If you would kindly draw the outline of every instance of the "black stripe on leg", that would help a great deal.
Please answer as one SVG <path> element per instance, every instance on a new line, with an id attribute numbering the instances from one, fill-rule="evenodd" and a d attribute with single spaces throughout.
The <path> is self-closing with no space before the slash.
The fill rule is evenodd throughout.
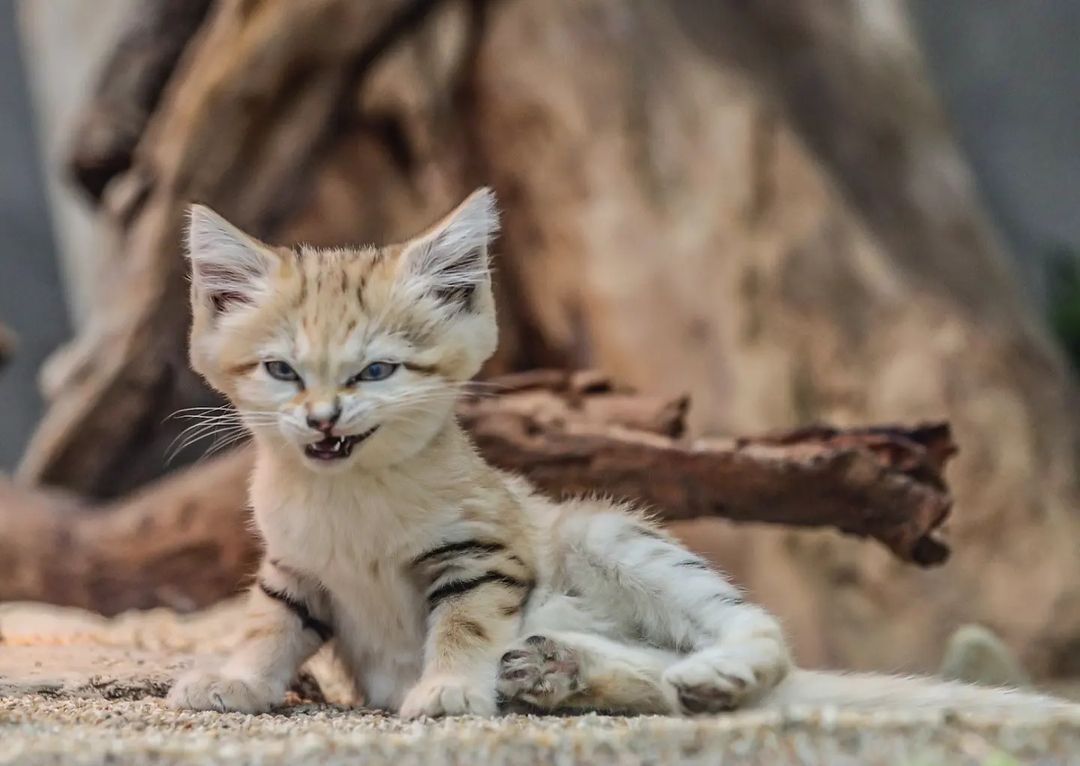
<path id="1" fill-rule="evenodd" d="M 290 595 L 284 591 L 273 589 L 264 582 L 259 580 L 259 587 L 267 596 L 283 604 L 299 618 L 303 629 L 312 630 L 325 642 L 333 638 L 333 630 L 330 624 L 312 615 L 306 604 Z"/>
<path id="2" fill-rule="evenodd" d="M 488 641 L 488 636 L 487 632 L 481 624 L 471 620 L 467 620 L 461 623 L 461 628 L 476 638 L 482 641 Z"/>
<path id="3" fill-rule="evenodd" d="M 451 581 L 434 589 L 427 594 L 427 601 L 429 610 L 434 611 L 440 604 L 449 599 L 460 597 L 478 588 L 488 584 L 497 583 L 520 589 L 531 589 L 533 583 L 527 582 L 498 571 L 492 570 L 480 576 L 472 579 Z"/>
<path id="4" fill-rule="evenodd" d="M 635 535 L 671 544 L 671 539 L 658 531 L 643 525 L 634 524 L 626 528 L 620 535 L 629 540 Z"/>
<path id="5" fill-rule="evenodd" d="M 489 555 L 505 550 L 505 545 L 499 542 L 470 539 L 462 541 L 448 543 L 427 551 L 414 558 L 412 562 L 414 566 L 442 559 L 450 556 Z"/>
<path id="6" fill-rule="evenodd" d="M 744 604 L 745 602 L 744 598 L 738 594 L 724 593 L 717 593 L 709 597 L 710 599 L 729 606 L 738 606 Z"/>

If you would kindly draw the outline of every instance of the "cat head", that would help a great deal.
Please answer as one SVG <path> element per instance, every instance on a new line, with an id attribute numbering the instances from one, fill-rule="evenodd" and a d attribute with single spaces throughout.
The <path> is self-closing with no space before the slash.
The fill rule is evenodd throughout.
<path id="1" fill-rule="evenodd" d="M 247 235 L 204 206 L 191 207 L 187 241 L 191 267 L 192 328 L 189 351 L 192 367 L 230 400 L 259 443 L 286 452 L 316 469 L 332 470 L 358 464 L 373 467 L 392 464 L 418 452 L 450 418 L 456 394 L 496 349 L 497 331 L 488 259 L 488 244 L 499 228 L 493 192 L 481 188 L 427 232 L 405 243 L 378 248 L 323 250 L 274 248 Z"/>

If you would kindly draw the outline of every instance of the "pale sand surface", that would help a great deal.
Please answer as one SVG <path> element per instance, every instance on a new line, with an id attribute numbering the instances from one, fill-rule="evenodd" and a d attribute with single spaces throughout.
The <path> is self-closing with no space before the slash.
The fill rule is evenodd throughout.
<path id="1" fill-rule="evenodd" d="M 896 764 L 926 766 L 951 764 L 1080 763 L 1080 715 L 1068 713 L 1053 716 L 936 714 L 901 709 L 858 714 L 826 709 L 752 712 L 699 719 L 511 716 L 497 719 L 460 718 L 441 721 L 404 722 L 394 717 L 336 705 L 297 703 L 267 715 L 181 713 L 164 708 L 160 700 L 176 672 L 191 663 L 195 645 L 222 652 L 229 645 L 237 609 L 230 604 L 187 619 L 162 610 L 107 621 L 80 612 L 33 605 L 0 605 L 0 764 L 209 763 L 247 764 L 356 763 L 397 766 L 571 764 Z"/>

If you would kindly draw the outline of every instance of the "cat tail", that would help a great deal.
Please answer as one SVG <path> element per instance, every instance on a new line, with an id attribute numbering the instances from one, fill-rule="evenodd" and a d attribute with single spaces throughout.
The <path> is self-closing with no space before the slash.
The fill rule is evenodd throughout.
<path id="1" fill-rule="evenodd" d="M 785 679 L 753 706 L 762 708 L 828 706 L 852 710 L 866 710 L 875 709 L 974 712 L 1002 710 L 1038 713 L 1057 711 L 1080 713 L 1080 704 L 1043 694 L 1008 688 L 988 687 L 930 678 L 793 669 Z"/>

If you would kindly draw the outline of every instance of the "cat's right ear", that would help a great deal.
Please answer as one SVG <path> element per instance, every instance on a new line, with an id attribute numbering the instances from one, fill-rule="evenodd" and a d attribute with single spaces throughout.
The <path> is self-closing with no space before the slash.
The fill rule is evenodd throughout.
<path id="1" fill-rule="evenodd" d="M 476 292 L 490 289 L 489 244 L 499 230 L 499 219 L 493 192 L 486 187 L 475 191 L 453 211 L 428 231 L 405 246 L 404 259 L 409 278 L 443 303 L 456 308 L 471 309 Z"/>
<path id="2" fill-rule="evenodd" d="M 187 252 L 191 265 L 192 292 L 193 300 L 200 302 L 215 315 L 223 314 L 235 307 L 252 304 L 268 290 L 270 276 L 276 264 L 277 256 L 264 244 L 249 236 L 207 207 L 198 204 L 190 206 L 187 233 Z"/>

